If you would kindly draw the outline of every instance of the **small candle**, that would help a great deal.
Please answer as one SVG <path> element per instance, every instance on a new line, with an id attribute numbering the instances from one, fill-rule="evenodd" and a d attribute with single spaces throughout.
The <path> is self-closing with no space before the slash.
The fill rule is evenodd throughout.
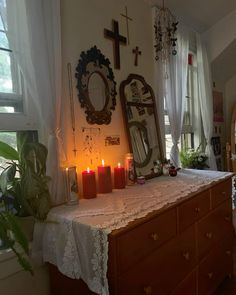
<path id="1" fill-rule="evenodd" d="M 111 170 L 110 166 L 105 166 L 104 161 L 103 159 L 102 161 L 102 165 L 100 166 L 98 166 L 98 187 L 99 193 L 108 193 L 112 192 L 112 183 L 111 174 Z"/>
<path id="2" fill-rule="evenodd" d="M 93 198 L 95 198 L 97 195 L 96 189 L 96 185 L 95 172 L 87 168 L 87 170 L 83 171 L 82 174 L 83 193 L 84 198 L 88 199 Z"/>
<path id="3" fill-rule="evenodd" d="M 123 166 L 122 168 L 119 162 L 117 166 L 117 167 L 114 168 L 114 188 L 117 189 L 121 189 L 125 188 L 126 179 L 125 178 L 125 170 Z"/>

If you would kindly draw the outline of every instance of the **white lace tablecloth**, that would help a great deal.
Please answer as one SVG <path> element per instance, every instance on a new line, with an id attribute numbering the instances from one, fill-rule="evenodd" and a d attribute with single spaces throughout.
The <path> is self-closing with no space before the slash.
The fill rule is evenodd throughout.
<path id="1" fill-rule="evenodd" d="M 131 221 L 144 216 L 153 211 L 162 208 L 167 205 L 174 203 L 181 198 L 188 196 L 191 192 L 196 192 L 202 188 L 214 182 L 233 175 L 231 173 L 202 170 L 186 170 L 182 169 L 175 178 L 163 176 L 147 181 L 145 185 L 134 185 L 122 190 L 114 190 L 109 194 L 101 194 L 97 198 L 88 200 L 81 199 L 79 205 L 69 206 L 62 206 L 54 208 L 49 213 L 43 240 L 43 255 L 44 261 L 49 262 L 57 266 L 60 271 L 68 277 L 77 279 L 82 278 L 89 288 L 89 289 L 98 294 L 105 295 L 109 295 L 107 276 L 108 246 L 108 235 L 111 231 L 125 226 Z"/>

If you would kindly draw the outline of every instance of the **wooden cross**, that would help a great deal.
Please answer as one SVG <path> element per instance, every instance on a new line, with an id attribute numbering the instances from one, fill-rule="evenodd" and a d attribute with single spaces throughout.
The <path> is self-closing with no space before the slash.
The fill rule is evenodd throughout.
<path id="1" fill-rule="evenodd" d="M 128 13 L 127 6 L 125 6 L 125 14 L 122 14 L 120 15 L 126 19 L 127 37 L 128 43 L 129 45 L 129 21 L 130 21 L 134 20 L 128 16 Z"/>
<path id="2" fill-rule="evenodd" d="M 132 51 L 135 55 L 135 60 L 134 65 L 137 66 L 138 64 L 138 55 L 142 55 L 140 54 L 143 52 L 139 51 L 139 47 L 137 46 L 136 45 L 135 49 L 132 50 Z"/>
<path id="3" fill-rule="evenodd" d="M 106 37 L 113 40 L 114 49 L 114 53 L 115 63 L 114 65 L 116 69 L 120 69 L 120 43 L 126 45 L 127 43 L 127 39 L 123 36 L 119 35 L 119 25 L 117 21 L 113 20 L 113 31 L 107 30 L 109 29 L 104 29 L 104 33 L 105 37 Z"/>

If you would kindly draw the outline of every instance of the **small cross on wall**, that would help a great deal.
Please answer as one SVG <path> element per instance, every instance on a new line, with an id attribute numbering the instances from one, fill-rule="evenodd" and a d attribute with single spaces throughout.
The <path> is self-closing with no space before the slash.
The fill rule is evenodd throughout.
<path id="1" fill-rule="evenodd" d="M 139 47 L 137 46 L 131 51 L 135 54 L 135 58 L 134 65 L 137 66 L 138 64 L 138 55 L 142 55 L 140 54 L 143 52 L 139 51 Z"/>
<path id="2" fill-rule="evenodd" d="M 125 8 L 125 14 L 121 14 L 121 16 L 125 18 L 126 22 L 127 36 L 128 45 L 130 43 L 129 40 L 129 21 L 133 21 L 133 20 L 132 18 L 128 16 L 128 10 L 126 5 Z"/>

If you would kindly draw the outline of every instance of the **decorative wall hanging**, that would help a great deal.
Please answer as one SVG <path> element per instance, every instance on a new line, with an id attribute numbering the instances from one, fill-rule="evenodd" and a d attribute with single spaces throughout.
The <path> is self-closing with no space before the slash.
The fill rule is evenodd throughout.
<path id="1" fill-rule="evenodd" d="M 73 91 L 72 82 L 71 65 L 69 62 L 67 65 L 68 74 L 69 90 L 70 103 L 71 121 L 72 132 L 73 140 L 73 149 L 74 157 L 76 157 L 76 153 L 77 151 L 76 146 L 75 129 L 75 119 L 74 104 Z"/>
<path id="2" fill-rule="evenodd" d="M 135 54 L 135 58 L 134 65 L 137 66 L 138 64 L 138 55 L 142 55 L 140 54 L 143 52 L 139 51 L 139 47 L 137 46 L 131 51 Z"/>
<path id="3" fill-rule="evenodd" d="M 83 51 L 80 56 L 80 59 L 76 68 L 76 72 L 75 76 L 77 80 L 78 97 L 82 108 L 85 108 L 86 119 L 89 124 L 109 124 L 111 121 L 111 117 L 112 113 L 115 109 L 116 103 L 116 81 L 115 83 L 113 72 L 110 66 L 110 62 L 108 58 L 106 58 L 96 46 L 95 46 L 86 52 Z"/>
<path id="4" fill-rule="evenodd" d="M 101 153 L 100 144 L 101 140 L 100 136 L 101 132 L 100 128 L 87 128 L 83 127 L 82 130 L 83 153 L 85 159 L 87 159 L 87 167 L 95 167 L 96 164 L 101 161 Z"/>
<path id="5" fill-rule="evenodd" d="M 177 54 L 176 48 L 175 48 L 177 40 L 176 35 L 177 28 L 178 22 L 176 22 L 176 18 L 175 17 L 170 11 L 167 7 L 164 7 L 164 0 L 163 0 L 162 5 L 163 6 L 159 8 L 156 8 L 155 25 L 154 24 L 155 32 L 155 42 L 156 60 L 160 59 L 164 62 L 169 59 L 170 54 L 175 55 Z"/>
<path id="6" fill-rule="evenodd" d="M 116 69 L 120 69 L 120 43 L 126 45 L 127 43 L 127 39 L 123 36 L 119 35 L 119 25 L 117 21 L 113 20 L 113 31 L 107 30 L 109 29 L 104 29 L 104 36 L 112 40 L 114 45 L 114 66 Z"/>
<path id="7" fill-rule="evenodd" d="M 127 37 L 127 39 L 128 43 L 127 41 L 128 45 L 130 43 L 129 40 L 130 42 L 129 37 L 129 21 L 130 21 L 134 20 L 128 16 L 128 13 L 127 6 L 125 6 L 125 14 L 122 14 L 120 15 L 126 19 Z"/>

